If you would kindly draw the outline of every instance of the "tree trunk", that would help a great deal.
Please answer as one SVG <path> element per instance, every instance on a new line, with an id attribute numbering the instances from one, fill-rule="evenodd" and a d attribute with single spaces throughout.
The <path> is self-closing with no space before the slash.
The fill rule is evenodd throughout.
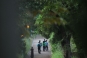
<path id="1" fill-rule="evenodd" d="M 64 58 L 71 58 L 71 52 L 70 41 L 71 35 L 69 34 L 65 37 L 66 38 L 62 40 L 64 41 L 61 42 L 62 47 L 64 51 Z"/>
<path id="2" fill-rule="evenodd" d="M 67 58 L 71 58 L 71 51 L 70 42 L 71 34 L 68 34 L 66 40 L 66 56 Z"/>

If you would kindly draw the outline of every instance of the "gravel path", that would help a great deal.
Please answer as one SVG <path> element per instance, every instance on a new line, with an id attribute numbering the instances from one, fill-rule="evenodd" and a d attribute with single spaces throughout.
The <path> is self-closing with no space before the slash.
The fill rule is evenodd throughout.
<path id="1" fill-rule="evenodd" d="M 41 47 L 41 54 L 39 54 L 37 48 L 38 41 L 41 40 L 42 43 L 45 38 L 39 35 L 36 36 L 36 38 L 33 40 L 32 46 L 33 46 L 34 49 L 34 58 L 51 58 L 51 48 L 50 48 L 50 45 L 49 42 L 48 42 L 49 46 L 48 46 L 48 51 L 43 51 L 43 47 Z M 27 58 L 31 58 L 29 56 L 30 55 L 30 52 L 28 52 L 28 55 Z M 49 41 L 49 40 L 48 41 Z"/>

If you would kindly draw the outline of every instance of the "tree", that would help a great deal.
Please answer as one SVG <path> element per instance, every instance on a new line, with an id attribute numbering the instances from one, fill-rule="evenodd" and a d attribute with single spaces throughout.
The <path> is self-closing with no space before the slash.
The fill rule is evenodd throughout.
<path id="1" fill-rule="evenodd" d="M 69 10 L 69 14 L 63 18 L 67 18 L 66 19 L 69 23 L 68 25 L 69 25 L 71 29 L 72 27 L 73 32 L 73 36 L 78 49 L 78 54 L 79 52 L 80 56 L 79 58 L 86 58 L 87 56 L 86 55 L 87 53 L 86 52 L 87 50 L 85 49 L 87 49 L 85 45 L 83 45 L 87 43 L 85 42 L 86 38 L 86 18 L 87 20 L 86 15 L 86 8 L 87 10 L 86 3 L 87 1 L 83 0 L 77 1 L 79 0 L 73 1 L 75 0 L 72 1 L 71 2 L 71 3 L 66 3 L 68 2 L 66 1 L 65 0 L 65 5 L 69 5 L 67 6 L 66 6 Z M 69 2 L 70 2 L 70 1 L 68 1 Z M 68 16 L 69 17 L 67 17 L 67 16 Z"/>
<path id="2" fill-rule="evenodd" d="M 65 46 L 70 49 L 70 39 L 70 35 L 68 34 L 66 35 L 67 30 L 65 29 L 66 25 L 65 26 L 66 22 L 63 18 L 62 20 L 61 16 L 62 14 L 61 13 L 65 14 L 63 13 L 67 12 L 67 9 L 63 7 L 62 8 L 62 4 L 57 2 L 58 3 L 51 4 L 47 6 L 45 6 L 42 10 L 42 12 L 38 17 L 35 24 L 37 27 L 39 31 L 42 35 L 44 34 L 47 39 L 46 35 L 47 36 L 49 36 L 51 32 L 54 32 L 55 33 L 52 43 L 56 43 L 61 40 L 62 40 L 62 39 L 67 41 L 65 42 L 69 42 L 69 43 L 66 43 Z M 72 51 L 71 50 L 66 50 L 66 53 L 65 58 L 71 58 L 71 55 L 66 55 L 71 53 L 68 53 Z M 64 39 L 62 38 L 65 36 L 68 36 Z M 55 5 L 60 5 L 58 6 Z M 68 44 L 69 46 L 67 46 Z M 64 49 L 66 49 L 65 47 Z"/>
<path id="3" fill-rule="evenodd" d="M 55 38 L 55 42 L 56 40 L 60 40 L 62 39 L 65 34 L 66 36 L 66 32 L 69 31 L 70 34 L 71 32 L 73 36 L 78 49 L 78 51 L 80 54 L 80 58 L 86 58 L 87 50 L 86 51 L 86 46 L 83 44 L 86 44 L 86 21 L 87 21 L 86 18 L 86 11 L 87 13 L 86 9 L 87 11 L 86 3 L 87 1 L 83 0 L 39 0 L 41 1 L 35 0 L 30 1 L 28 0 L 23 0 L 25 4 L 25 2 L 27 3 L 22 6 L 26 9 L 29 9 L 31 13 L 35 16 L 37 17 L 35 24 L 37 26 L 37 30 L 42 34 L 48 38 L 50 33 L 53 31 L 54 33 L 55 31 L 55 36 L 56 38 L 57 36 L 58 35 L 59 35 L 58 37 L 60 38 L 61 39 L 57 39 Z M 39 14 L 39 16 L 36 16 L 37 15 Z M 59 27 L 61 26 L 64 28 Z M 61 31 L 64 30 L 63 32 Z M 45 2 L 47 3 L 44 3 Z M 61 19 L 62 18 L 64 19 Z"/>

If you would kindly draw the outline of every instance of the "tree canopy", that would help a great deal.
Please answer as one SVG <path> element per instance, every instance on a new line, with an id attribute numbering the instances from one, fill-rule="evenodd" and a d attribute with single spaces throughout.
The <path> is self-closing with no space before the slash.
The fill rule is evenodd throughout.
<path id="1" fill-rule="evenodd" d="M 54 36 L 53 40 L 54 44 L 57 40 L 58 41 L 62 40 L 65 35 L 66 37 L 67 31 L 68 33 L 72 33 L 72 34 L 74 38 L 74 40 L 77 46 L 78 50 L 78 51 L 80 54 L 80 58 L 85 58 L 87 53 L 86 50 L 87 52 L 86 48 L 87 49 L 85 45 L 83 44 L 86 44 L 86 41 L 85 41 L 87 37 L 86 36 L 86 29 L 87 31 L 86 26 L 87 19 L 86 14 L 87 10 L 86 12 L 87 9 L 86 4 L 87 1 L 85 0 L 29 0 L 31 1 L 27 0 L 23 0 L 22 3 L 23 6 L 21 8 L 22 10 L 26 9 L 31 12 L 31 13 L 35 19 L 36 20 L 34 25 L 37 27 L 38 32 L 47 38 L 49 38 L 50 34 L 54 32 Z M 22 9 L 23 8 L 25 9 Z"/>

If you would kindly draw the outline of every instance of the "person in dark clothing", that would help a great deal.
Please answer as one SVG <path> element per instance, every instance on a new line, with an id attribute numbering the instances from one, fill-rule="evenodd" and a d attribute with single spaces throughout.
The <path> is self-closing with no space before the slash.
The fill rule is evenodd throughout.
<path id="1" fill-rule="evenodd" d="M 41 44 L 40 39 L 37 45 L 38 49 L 38 53 L 41 54 L 41 50 L 42 42 Z"/>
<path id="2" fill-rule="evenodd" d="M 43 51 L 45 51 L 45 47 L 46 47 L 45 43 L 45 39 L 44 38 L 43 45 Z"/>

